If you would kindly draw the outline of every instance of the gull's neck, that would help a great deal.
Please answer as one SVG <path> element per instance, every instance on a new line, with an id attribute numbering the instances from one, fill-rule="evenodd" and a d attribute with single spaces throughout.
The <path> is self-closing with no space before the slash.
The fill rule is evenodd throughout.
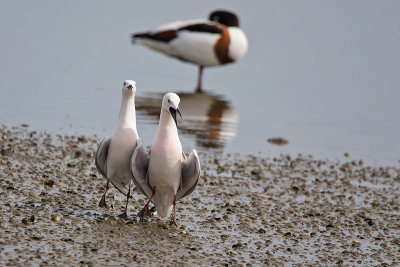
<path id="1" fill-rule="evenodd" d="M 178 133 L 176 125 L 170 113 L 163 108 L 161 110 L 160 120 L 156 136 L 156 140 L 160 138 L 165 139 L 163 138 L 168 138 L 172 135 L 173 136 L 178 136 Z"/>
<path id="2" fill-rule="evenodd" d="M 123 93 L 120 111 L 119 115 L 119 119 L 118 126 L 125 128 L 125 127 L 129 127 L 134 128 L 135 132 L 136 130 L 136 115 L 134 97 L 136 96 L 132 93 Z"/>

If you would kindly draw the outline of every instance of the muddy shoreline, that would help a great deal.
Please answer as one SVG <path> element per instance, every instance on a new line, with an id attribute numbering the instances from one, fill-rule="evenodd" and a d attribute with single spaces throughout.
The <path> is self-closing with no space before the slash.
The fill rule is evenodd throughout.
<path id="1" fill-rule="evenodd" d="M 308 265 L 381 265 L 394 266 L 400 264 L 400 168 L 365 166 L 362 161 L 331 161 L 315 159 L 309 156 L 267 158 L 259 156 L 231 154 L 216 152 L 211 155 L 200 154 L 203 173 L 199 184 L 193 194 L 178 203 L 177 216 L 178 228 L 170 225 L 168 220 L 161 220 L 157 216 L 140 223 L 135 216 L 146 202 L 142 195 L 135 194 L 129 204 L 127 220 L 119 219 L 117 215 L 123 211 L 124 197 L 113 187 L 107 194 L 108 210 L 97 207 L 106 182 L 95 169 L 93 157 L 97 141 L 96 137 L 54 135 L 44 132 L 31 131 L 26 127 L 12 127 L 0 126 L 0 215 L 0 266 L 32 266 L 76 265 L 84 266 L 185 265 L 210 265 L 247 266 L 297 264 L 301 266 Z"/>

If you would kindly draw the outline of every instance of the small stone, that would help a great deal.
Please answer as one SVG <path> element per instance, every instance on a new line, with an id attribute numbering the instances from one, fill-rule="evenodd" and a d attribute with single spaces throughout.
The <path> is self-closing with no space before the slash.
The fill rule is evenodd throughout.
<path id="1" fill-rule="evenodd" d="M 57 222 L 59 222 L 61 219 L 59 215 L 55 215 L 52 217 L 52 221 Z"/>
<path id="2" fill-rule="evenodd" d="M 291 189 L 296 192 L 297 192 L 301 189 L 300 188 L 296 186 L 292 186 Z"/>
<path id="3" fill-rule="evenodd" d="M 400 239 L 393 239 L 391 242 L 396 245 L 400 246 Z"/>
<path id="4" fill-rule="evenodd" d="M 243 245 L 244 244 L 240 241 L 237 243 L 232 245 L 232 248 L 236 249 L 242 247 Z"/>
<path id="5" fill-rule="evenodd" d="M 229 236 L 225 234 L 223 234 L 219 237 L 224 241 L 227 239 L 228 239 Z"/>
<path id="6" fill-rule="evenodd" d="M 45 179 L 44 181 L 44 185 L 51 186 L 55 185 L 54 184 L 54 180 L 52 179 Z"/>
<path id="7" fill-rule="evenodd" d="M 78 150 L 79 151 L 75 151 L 74 157 L 77 158 L 81 157 L 82 156 L 82 152 Z"/>
<path id="8" fill-rule="evenodd" d="M 78 137 L 78 140 L 79 142 L 84 144 L 88 142 L 88 140 L 86 136 L 82 136 Z"/>
<path id="9" fill-rule="evenodd" d="M 349 152 L 345 152 L 344 155 L 347 159 L 348 158 L 351 156 Z"/>
<path id="10" fill-rule="evenodd" d="M 29 222 L 27 218 L 23 218 L 22 221 L 22 222 L 24 225 L 28 225 Z"/>
<path id="11" fill-rule="evenodd" d="M 380 206 L 380 205 L 379 201 L 375 200 L 370 204 L 374 207 L 375 207 L 375 208 Z"/>
<path id="12" fill-rule="evenodd" d="M 264 234 L 266 231 L 264 229 L 260 228 L 257 232 L 257 233 L 262 234 Z"/>
<path id="13" fill-rule="evenodd" d="M 374 224 L 372 219 L 368 218 L 365 219 L 365 220 L 369 226 L 372 226 Z"/>
<path id="14" fill-rule="evenodd" d="M 267 139 L 267 143 L 268 142 L 272 144 L 279 145 L 285 145 L 289 143 L 289 141 L 283 138 L 279 137 L 274 137 L 276 138 L 271 138 Z"/>

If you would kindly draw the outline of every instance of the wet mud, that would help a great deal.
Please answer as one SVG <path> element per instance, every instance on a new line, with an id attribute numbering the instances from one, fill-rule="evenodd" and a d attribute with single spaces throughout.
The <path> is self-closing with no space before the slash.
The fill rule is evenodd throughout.
<path id="1" fill-rule="evenodd" d="M 196 190 L 188 197 L 178 202 L 177 215 L 178 227 L 171 225 L 169 221 L 156 217 L 140 222 L 136 216 L 145 203 L 145 197 L 135 193 L 128 206 L 128 219 L 121 219 L 117 216 L 123 211 L 125 198 L 114 188 L 110 189 L 106 198 L 109 208 L 99 208 L 98 203 L 104 190 L 105 181 L 95 170 L 93 155 L 100 137 L 50 135 L 46 132 L 31 131 L 26 127 L 12 127 L 0 126 L 0 265 L 5 266 L 63 266 L 67 265 L 84 266 L 117 266 L 154 265 L 203 266 L 218 265 L 229 266 L 292 265 L 305 266 L 310 265 L 329 266 L 334 265 L 395 266 L 400 264 L 400 168 L 387 166 L 366 166 L 362 161 L 349 158 L 344 162 L 314 159 L 310 156 L 298 155 L 295 159 L 285 155 L 273 158 L 257 155 L 229 154 L 218 152 L 200 154 L 203 173 Z"/>

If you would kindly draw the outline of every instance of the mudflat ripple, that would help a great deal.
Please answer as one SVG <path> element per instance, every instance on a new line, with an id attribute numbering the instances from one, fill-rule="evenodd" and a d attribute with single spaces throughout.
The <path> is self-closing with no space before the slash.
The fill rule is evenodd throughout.
<path id="1" fill-rule="evenodd" d="M 31 131 L 25 126 L 12 127 L 0 126 L 0 265 L 10 266 L 43 265 L 78 265 L 82 266 L 103 265 L 214 265 L 239 266 L 292 264 L 297 265 L 400 265 L 400 169 L 396 167 L 365 166 L 361 160 L 344 162 L 314 159 L 310 156 L 300 155 L 294 158 L 284 155 L 274 158 L 252 155 L 228 154 L 220 152 L 200 155 L 203 171 L 200 182 L 193 194 L 179 202 L 177 212 L 178 228 L 170 225 L 168 220 L 161 220 L 157 216 L 141 222 L 135 217 L 146 201 L 143 196 L 135 194 L 129 205 L 127 220 L 116 217 L 124 207 L 124 197 L 114 188 L 109 191 L 106 199 L 110 208 L 102 209 L 97 206 L 104 189 L 105 180 L 96 172 L 93 158 L 99 137 L 53 135 L 46 132 Z"/>

